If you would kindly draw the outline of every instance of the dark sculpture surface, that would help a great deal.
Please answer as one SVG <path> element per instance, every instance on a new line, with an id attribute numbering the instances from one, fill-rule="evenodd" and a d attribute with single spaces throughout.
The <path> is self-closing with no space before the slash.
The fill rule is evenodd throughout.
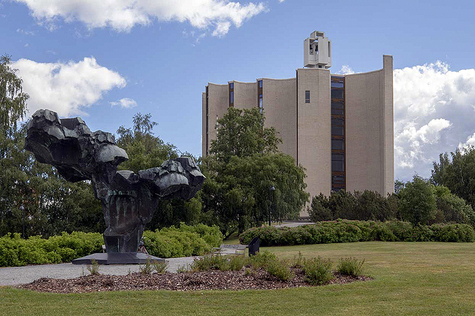
<path id="1" fill-rule="evenodd" d="M 118 164 L 128 159 L 127 152 L 116 145 L 113 135 L 102 131 L 91 132 L 83 120 L 79 118 L 59 119 L 57 113 L 49 110 L 37 110 L 28 124 L 25 148 L 33 153 L 38 161 L 53 165 L 66 180 L 73 182 L 84 180 L 91 180 L 96 198 L 100 199 L 107 228 L 104 233 L 104 239 L 107 253 L 136 253 L 145 225 L 151 220 L 160 199 L 180 198 L 185 200 L 192 198 L 201 187 L 205 178 L 191 158 L 184 157 L 166 161 L 159 167 L 139 171 L 138 174 L 128 170 L 117 171 Z"/>

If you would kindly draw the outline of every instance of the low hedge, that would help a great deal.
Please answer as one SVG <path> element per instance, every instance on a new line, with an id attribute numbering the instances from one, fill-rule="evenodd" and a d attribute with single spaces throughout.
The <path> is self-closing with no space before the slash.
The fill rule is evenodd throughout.
<path id="1" fill-rule="evenodd" d="M 411 223 L 399 221 L 376 222 L 374 221 L 358 221 L 342 220 L 340 219 L 335 221 L 319 222 L 313 225 L 307 225 L 289 228 L 290 227 L 283 227 L 279 228 L 266 226 L 267 227 L 252 228 L 242 233 L 239 237 L 241 244 L 249 244 L 254 237 L 260 237 L 260 246 L 279 246 L 309 244 L 353 242 L 366 241 L 430 241 L 453 242 L 471 242 L 475 241 L 475 233 L 473 227 L 467 224 L 434 224 L 430 226 L 415 226 L 413 227 Z"/>
<path id="2" fill-rule="evenodd" d="M 214 226 L 211 227 L 201 224 L 194 226 L 189 226 L 182 223 L 179 228 L 172 226 L 168 228 L 164 228 L 155 232 L 149 231 L 144 231 L 144 243 L 149 254 L 163 258 L 178 257 L 197 255 L 202 255 L 211 251 L 212 247 L 217 247 L 223 242 L 223 236 L 218 227 Z"/>
<path id="3" fill-rule="evenodd" d="M 8 234 L 0 238 L 0 266 L 21 266 L 29 264 L 43 264 L 69 262 L 75 258 L 85 256 L 95 252 L 101 252 L 103 241 L 102 234 L 98 233 L 73 232 L 70 234 L 64 232 L 59 236 L 53 236 L 45 240 L 39 236 L 33 236 L 27 239 L 22 239 L 18 233 L 12 235 Z"/>
<path id="4" fill-rule="evenodd" d="M 33 236 L 27 239 L 22 239 L 18 233 L 6 235 L 0 238 L 0 267 L 13 266 L 21 266 L 31 264 L 44 264 L 70 262 L 74 259 L 97 252 L 102 252 L 103 238 L 101 233 L 95 233 L 73 232 L 69 234 L 64 232 L 59 236 L 53 236 L 45 240 L 39 236 Z M 182 223 L 179 228 L 172 227 L 154 231 L 144 231 L 144 245 L 151 255 L 158 256 L 164 258 L 197 255 L 202 255 L 210 251 L 214 247 L 218 247 L 224 238 L 217 226 L 211 227 L 204 225 L 189 226 Z"/>

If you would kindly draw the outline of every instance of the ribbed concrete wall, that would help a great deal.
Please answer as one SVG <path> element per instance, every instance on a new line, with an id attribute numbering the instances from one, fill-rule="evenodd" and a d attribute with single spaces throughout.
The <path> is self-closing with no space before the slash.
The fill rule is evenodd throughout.
<path id="1" fill-rule="evenodd" d="M 248 109 L 252 108 L 257 107 L 257 82 L 250 83 L 246 83 L 235 81 L 233 81 L 234 85 L 234 107 L 240 109 Z"/>
<path id="2" fill-rule="evenodd" d="M 286 79 L 267 79 L 263 79 L 263 106 L 266 119 L 265 123 L 266 127 L 274 127 L 283 142 L 279 146 L 279 151 L 292 156 L 295 159 L 297 159 L 297 120 L 296 115 L 297 111 L 296 104 L 296 78 Z"/>
<path id="3" fill-rule="evenodd" d="M 297 81 L 298 133 L 298 163 L 302 165 L 306 169 L 307 179 L 306 177 L 307 191 L 313 196 L 322 193 L 326 195 L 330 195 L 331 185 L 331 103 L 330 74 L 329 70 L 321 69 L 297 69 Z M 305 90 L 310 91 L 310 103 L 305 103 Z M 304 212 L 300 215 L 305 215 Z"/>
<path id="4" fill-rule="evenodd" d="M 210 147 L 212 140 L 216 140 L 216 128 L 217 119 L 222 118 L 227 111 L 229 104 L 229 93 L 228 84 L 220 85 L 209 83 L 208 86 L 208 108 L 209 128 L 208 135 L 209 139 L 208 146 L 208 151 Z"/>
<path id="5" fill-rule="evenodd" d="M 383 114 L 384 130 L 383 145 L 384 151 L 383 155 L 384 159 L 383 173 L 384 181 L 383 193 L 394 193 L 394 117 L 393 94 L 393 57 L 389 55 L 384 55 L 383 58 L 383 93 L 384 103 Z"/>
<path id="6" fill-rule="evenodd" d="M 384 195 L 393 192 L 394 182 L 394 148 L 393 113 L 392 56 L 384 56 L 384 66 L 382 70 L 366 73 L 347 75 L 345 88 L 346 98 L 346 161 L 347 191 L 357 191 L 369 190 L 376 191 Z"/>

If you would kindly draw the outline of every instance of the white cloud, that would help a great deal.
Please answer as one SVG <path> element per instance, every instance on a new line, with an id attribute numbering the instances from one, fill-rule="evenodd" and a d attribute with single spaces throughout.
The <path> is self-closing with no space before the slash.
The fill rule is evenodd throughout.
<path id="1" fill-rule="evenodd" d="M 111 106 L 117 106 L 117 105 L 123 108 L 130 109 L 128 108 L 133 108 L 137 106 L 137 102 L 135 100 L 128 98 L 123 98 L 118 101 L 114 102 L 110 102 Z"/>
<path id="2" fill-rule="evenodd" d="M 416 172 L 424 177 L 429 177 L 433 161 L 438 161 L 439 153 L 454 151 L 459 143 L 459 146 L 475 144 L 475 126 L 472 121 L 475 114 L 475 69 L 468 69 L 457 71 L 450 71 L 448 63 L 438 62 L 400 69 L 394 69 L 395 142 L 395 159 L 396 177 L 408 181 Z"/>
<path id="3" fill-rule="evenodd" d="M 78 62 L 70 61 L 66 63 L 59 62 L 53 63 L 38 63 L 34 61 L 26 59 L 21 59 L 13 63 L 13 68 L 18 69 L 18 74 L 23 80 L 23 90 L 31 96 L 28 102 L 29 115 L 33 114 L 37 109 L 46 108 L 55 111 L 61 116 L 79 115 L 84 113 L 82 109 L 90 106 L 102 98 L 103 93 L 117 87 L 121 88 L 126 85 L 126 81 L 121 75 L 102 66 L 97 63 L 94 57 L 90 57 Z"/>
<path id="4" fill-rule="evenodd" d="M 16 31 L 16 32 L 24 35 L 33 36 L 35 35 L 35 32 L 33 31 L 27 31 L 20 28 L 19 27 Z"/>
<path id="5" fill-rule="evenodd" d="M 277 0 L 281 3 L 285 1 L 286 0 Z"/>
<path id="6" fill-rule="evenodd" d="M 28 6 L 33 16 L 42 24 L 47 25 L 50 29 L 60 18 L 68 23 L 74 21 L 80 21 L 84 23 L 90 28 L 110 27 L 118 31 L 130 31 L 135 25 L 149 25 L 153 20 L 187 22 L 196 28 L 204 30 L 210 28 L 214 29 L 212 33 L 215 36 L 223 36 L 228 32 L 232 23 L 239 28 L 244 21 L 266 10 L 264 3 L 247 3 L 243 5 L 238 2 L 234 2 L 227 0 L 159 0 L 109 0 L 105 1 L 87 0 L 15 0 Z"/>
<path id="7" fill-rule="evenodd" d="M 342 65 L 341 71 L 337 72 L 337 74 L 341 74 L 345 75 L 350 74 L 354 74 L 355 72 L 347 65 Z"/>

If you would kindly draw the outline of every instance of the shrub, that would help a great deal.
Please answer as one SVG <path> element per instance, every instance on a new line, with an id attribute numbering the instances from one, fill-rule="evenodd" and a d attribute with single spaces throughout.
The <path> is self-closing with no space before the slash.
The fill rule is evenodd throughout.
<path id="1" fill-rule="evenodd" d="M 248 264 L 248 259 L 244 256 L 236 255 L 234 256 L 230 256 L 229 263 L 229 270 L 233 271 L 237 271 L 241 270 L 244 266 Z"/>
<path id="2" fill-rule="evenodd" d="M 198 259 L 195 259 L 190 266 L 191 271 L 200 271 L 217 270 L 226 271 L 230 270 L 229 261 L 227 257 L 217 254 L 219 255 L 208 255 Z"/>
<path id="3" fill-rule="evenodd" d="M 309 260 L 305 260 L 303 270 L 305 274 L 305 280 L 309 283 L 313 285 L 320 285 L 328 283 L 329 281 L 333 279 L 333 274 L 331 269 L 332 267 L 332 263 L 330 260 L 326 260 L 319 257 L 317 258 L 313 258 Z"/>
<path id="4" fill-rule="evenodd" d="M 33 236 L 27 239 L 22 239 L 19 234 L 9 234 L 0 238 L 0 266 L 20 266 L 30 264 L 41 264 L 69 262 L 76 258 L 85 256 L 93 253 L 102 251 L 103 239 L 102 234 L 96 233 L 73 232 L 70 234 L 64 232 L 60 235 L 45 239 L 40 236 Z M 188 226 L 183 223 L 180 228 L 173 227 L 154 232 L 148 231 L 144 232 L 144 237 L 145 245 L 151 255 L 165 258 L 198 255 L 202 255 L 221 243 L 223 237 L 217 226 L 209 227 L 204 225 Z"/>
<path id="5" fill-rule="evenodd" d="M 164 260 L 162 261 L 154 261 L 152 264 L 156 273 L 161 274 L 165 273 L 168 266 L 168 262 Z"/>
<path id="6" fill-rule="evenodd" d="M 99 265 L 95 259 L 92 259 L 91 264 L 92 265 L 87 265 L 87 269 L 91 275 L 99 275 Z"/>
<path id="7" fill-rule="evenodd" d="M 277 260 L 276 255 L 268 251 L 262 251 L 258 253 L 255 256 L 249 257 L 250 264 L 255 268 L 265 268 Z"/>
<path id="8" fill-rule="evenodd" d="M 393 220 L 388 222 L 366 221 L 353 221 L 339 220 L 328 222 L 320 222 L 313 225 L 308 225 L 292 228 L 286 227 L 280 228 L 270 227 L 253 228 L 244 232 L 240 236 L 240 243 L 247 244 L 255 237 L 261 237 L 261 246 L 308 244 L 335 243 L 346 242 L 371 241 L 430 241 L 473 242 L 475 239 L 475 232 L 472 226 L 465 224 L 433 224 L 432 226 L 418 225 L 414 226 L 410 223 Z"/>
<path id="9" fill-rule="evenodd" d="M 362 275 L 363 270 L 363 266 L 365 261 L 364 259 L 362 260 L 361 261 L 355 258 L 342 258 L 339 263 L 337 267 L 337 271 L 342 274 L 356 277 Z"/>
<path id="10" fill-rule="evenodd" d="M 202 255 L 211 251 L 212 248 L 218 246 L 222 243 L 223 237 L 217 226 L 212 226 L 212 227 L 201 224 L 194 226 L 189 226 L 183 223 L 182 223 L 179 229 L 173 226 L 152 232 L 153 231 L 144 231 L 144 243 L 147 250 L 152 255 L 164 258 L 189 256 L 196 255 Z"/>
<path id="11" fill-rule="evenodd" d="M 319 195 L 312 198 L 311 206 L 308 212 L 311 220 L 315 222 L 333 220 L 333 214 L 331 210 L 329 209 L 328 204 L 328 198 L 322 194 Z"/>
<path id="12" fill-rule="evenodd" d="M 286 281 L 292 278 L 293 278 L 294 275 L 284 261 L 278 260 L 274 260 L 269 262 L 266 266 L 266 271 L 270 274 L 274 276 L 283 281 Z"/>
<path id="13" fill-rule="evenodd" d="M 144 265 L 140 265 L 139 268 L 140 273 L 145 274 L 150 274 L 152 273 L 154 269 L 152 264 L 150 260 L 150 257 L 148 257 L 145 264 Z"/>

